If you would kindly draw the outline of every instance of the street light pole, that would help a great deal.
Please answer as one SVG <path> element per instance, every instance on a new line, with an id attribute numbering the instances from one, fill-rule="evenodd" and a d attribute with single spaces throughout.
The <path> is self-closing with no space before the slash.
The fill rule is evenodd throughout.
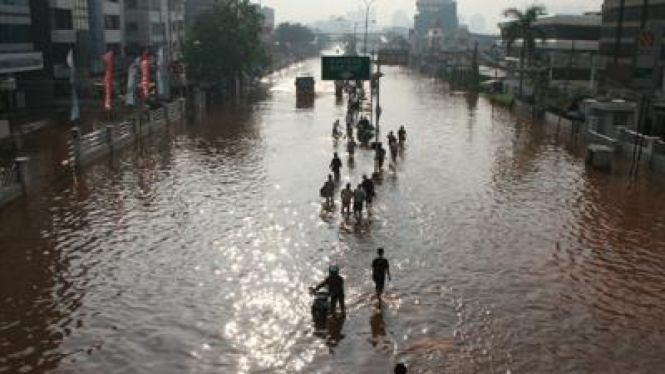
<path id="1" fill-rule="evenodd" d="M 357 55 L 357 29 L 358 23 L 356 22 L 354 22 L 354 44 L 353 42 L 354 48 L 354 55 Z"/>
<path id="2" fill-rule="evenodd" d="M 367 55 L 367 39 L 368 35 L 369 17 L 369 12 L 371 7 L 376 0 L 363 0 L 365 4 L 366 8 L 365 21 L 365 29 L 364 40 L 363 55 Z"/>

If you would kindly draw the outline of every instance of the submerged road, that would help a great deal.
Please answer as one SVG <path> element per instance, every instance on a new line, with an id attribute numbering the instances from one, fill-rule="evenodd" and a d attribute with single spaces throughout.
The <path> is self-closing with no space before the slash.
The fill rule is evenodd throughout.
<path id="1" fill-rule="evenodd" d="M 296 108 L 293 80 L 300 71 L 318 74 L 318 60 L 274 75 L 272 84 L 239 106 L 222 107 L 204 123 L 172 127 L 118 155 L 113 161 L 102 161 L 0 211 L 0 373 L 387 373 L 397 360 L 405 360 L 413 373 L 662 373 L 665 365 L 665 196 L 663 181 L 650 176 L 630 184 L 622 174 L 609 175 L 586 169 L 577 149 L 555 138 L 550 130 L 494 108 L 484 99 L 450 92 L 444 84 L 406 70 L 387 68 L 382 86 L 383 130 L 407 126 L 407 150 L 377 187 L 378 197 L 370 223 L 359 228 L 342 224 L 338 216 L 322 216 L 318 194 L 334 150 L 345 153 L 342 143 L 336 148 L 330 137 L 332 120 L 344 117 L 345 106 L 335 103 L 332 84 L 319 83 L 312 108 Z M 330 263 L 338 263 L 347 284 L 347 318 L 332 338 L 314 332 L 307 289 L 322 279 Z M 384 246 L 393 272 L 382 317 L 374 312 L 369 266 L 378 246 Z M 373 154 L 359 149 L 353 168 L 344 161 L 342 180 L 357 183 L 362 175 L 371 172 Z"/>

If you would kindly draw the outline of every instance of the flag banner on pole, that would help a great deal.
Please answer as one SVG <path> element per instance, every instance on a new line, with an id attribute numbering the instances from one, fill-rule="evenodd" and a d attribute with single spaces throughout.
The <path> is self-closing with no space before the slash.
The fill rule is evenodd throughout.
<path id="1" fill-rule="evenodd" d="M 129 68 L 128 74 L 127 89 L 126 101 L 127 105 L 131 106 L 135 106 L 135 96 L 138 85 L 138 81 L 140 72 L 141 59 L 137 57 L 132 63 Z"/>
<path id="2" fill-rule="evenodd" d="M 141 66 L 142 77 L 141 80 L 141 90 L 142 96 L 144 100 L 148 98 L 150 93 L 150 56 L 147 51 L 142 55 Z"/>
<path id="3" fill-rule="evenodd" d="M 70 78 L 69 76 L 71 95 L 71 102 L 70 121 L 74 122 L 80 118 L 80 111 L 79 104 L 76 87 L 76 74 L 74 56 L 74 52 L 71 48 L 66 59 L 66 63 L 70 70 Z"/>
<path id="4" fill-rule="evenodd" d="M 111 110 L 112 99 L 113 81 L 113 51 L 109 51 L 104 55 L 105 69 L 104 87 L 105 91 L 104 102 L 104 108 L 107 110 Z"/>

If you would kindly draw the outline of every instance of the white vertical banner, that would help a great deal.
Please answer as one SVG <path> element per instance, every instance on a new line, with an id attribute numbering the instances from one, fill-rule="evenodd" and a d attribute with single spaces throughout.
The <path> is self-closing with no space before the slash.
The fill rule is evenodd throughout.
<path id="1" fill-rule="evenodd" d="M 69 78 L 71 94 L 71 102 L 70 121 L 74 122 L 80 118 L 80 109 L 78 97 L 76 87 L 76 74 L 74 52 L 71 48 L 66 58 L 66 63 L 70 70 L 70 76 Z"/>

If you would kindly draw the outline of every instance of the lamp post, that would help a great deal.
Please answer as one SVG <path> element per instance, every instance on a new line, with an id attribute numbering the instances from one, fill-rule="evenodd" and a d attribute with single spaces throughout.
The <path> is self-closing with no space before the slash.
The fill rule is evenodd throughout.
<path id="1" fill-rule="evenodd" d="M 367 39 L 368 35 L 369 17 L 369 12 L 371 7 L 376 0 L 363 0 L 364 3 L 366 7 L 365 20 L 365 29 L 364 40 L 363 55 L 367 55 Z"/>

